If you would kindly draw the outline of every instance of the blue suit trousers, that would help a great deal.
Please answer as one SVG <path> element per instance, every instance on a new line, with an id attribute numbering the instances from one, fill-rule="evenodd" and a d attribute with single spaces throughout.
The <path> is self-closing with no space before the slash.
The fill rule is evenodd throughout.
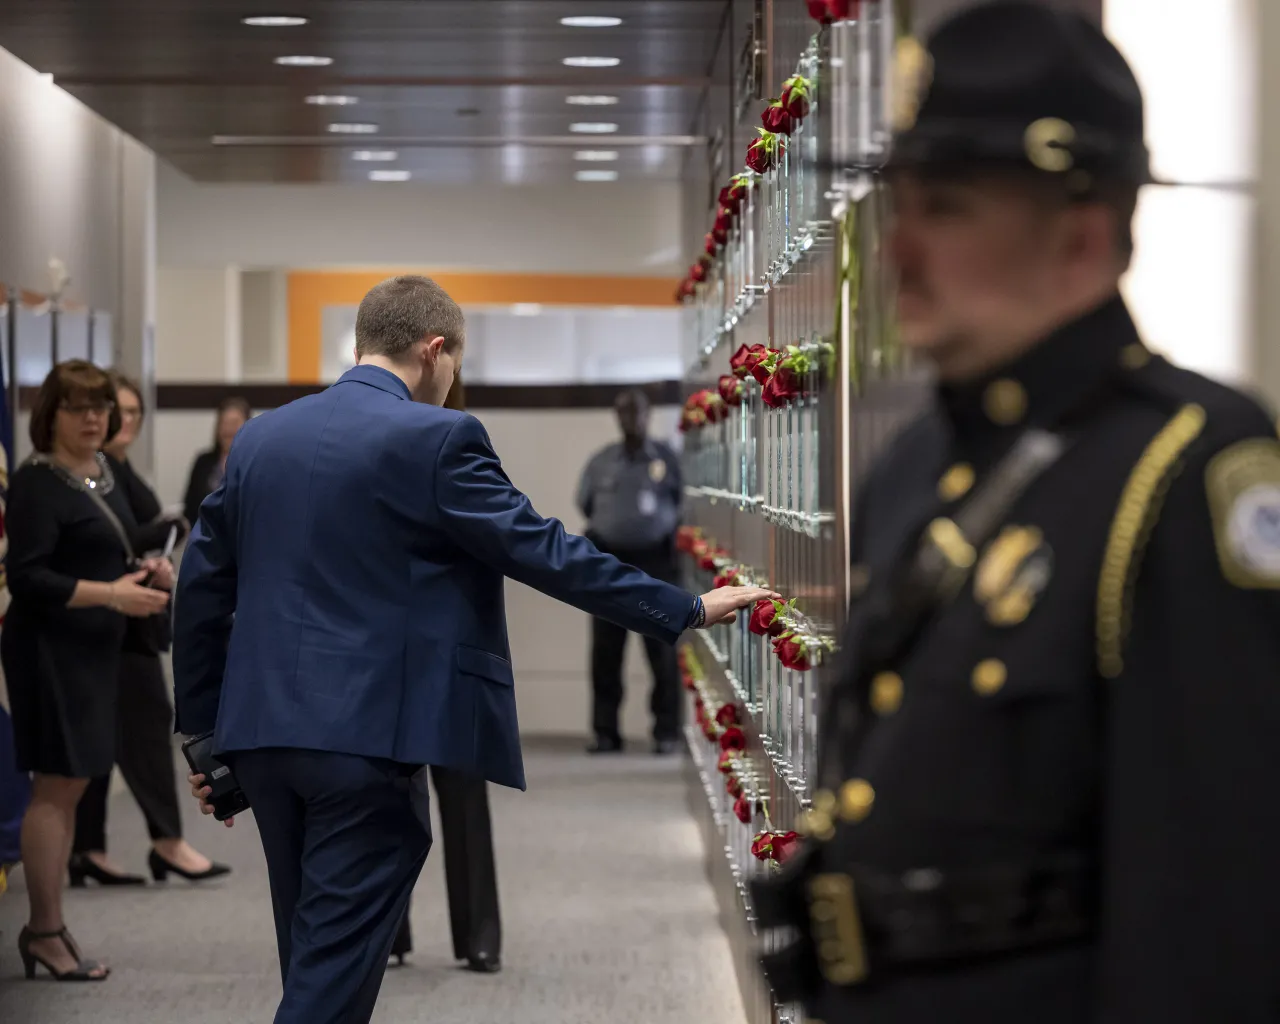
<path id="1" fill-rule="evenodd" d="M 393 940 L 432 842 L 424 788 L 416 792 L 413 767 L 382 759 L 327 752 L 289 749 L 262 749 L 235 753 L 227 757 L 253 808 L 268 867 L 284 992 L 274 1024 L 365 1024 L 371 1019 Z"/>

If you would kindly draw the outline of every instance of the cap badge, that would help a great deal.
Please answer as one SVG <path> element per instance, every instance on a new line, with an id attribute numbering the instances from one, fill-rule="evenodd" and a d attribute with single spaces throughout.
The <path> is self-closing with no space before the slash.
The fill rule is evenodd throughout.
<path id="1" fill-rule="evenodd" d="M 1072 124 L 1057 118 L 1043 118 L 1031 123 L 1024 135 L 1024 146 L 1027 158 L 1038 169 L 1052 173 L 1063 173 L 1072 169 L 1074 165 L 1074 157 L 1069 148 L 1076 139 L 1076 132 Z"/>
<path id="2" fill-rule="evenodd" d="M 897 132 L 907 131 L 915 125 L 919 111 L 932 83 L 933 73 L 933 59 L 923 45 L 913 36 L 904 36 L 897 42 L 892 86 L 893 126 Z"/>

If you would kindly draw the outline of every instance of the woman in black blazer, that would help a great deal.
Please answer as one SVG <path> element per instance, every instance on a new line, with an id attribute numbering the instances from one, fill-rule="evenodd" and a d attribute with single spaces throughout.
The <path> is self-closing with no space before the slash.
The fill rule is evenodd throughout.
<path id="1" fill-rule="evenodd" d="M 213 447 L 199 454 L 194 461 L 190 474 L 184 501 L 184 515 L 192 526 L 198 521 L 200 505 L 207 496 L 215 490 L 222 480 L 226 459 L 234 437 L 251 416 L 251 408 L 244 398 L 234 396 L 223 399 L 218 405 Z"/>
<path id="2" fill-rule="evenodd" d="M 173 746 L 173 708 L 159 655 L 170 645 L 166 619 L 148 621 L 147 629 L 132 623 L 126 629 L 118 676 L 116 761 L 145 818 L 152 843 L 149 865 L 153 877 L 160 881 L 172 872 L 194 881 L 218 877 L 230 869 L 207 858 L 184 840 L 177 793 Z M 181 541 L 190 525 L 174 516 L 164 516 L 157 496 L 131 466 L 127 454 L 140 429 L 145 411 L 139 388 L 125 376 L 108 371 L 115 388 L 120 427 L 103 451 L 139 527 L 133 541 L 140 552 L 164 549 L 170 530 L 176 528 Z M 108 859 L 106 851 L 106 820 L 110 775 L 94 777 L 77 806 L 75 836 L 69 867 L 70 884 L 79 888 L 88 878 L 102 885 L 143 884 L 143 877 L 122 871 Z"/>

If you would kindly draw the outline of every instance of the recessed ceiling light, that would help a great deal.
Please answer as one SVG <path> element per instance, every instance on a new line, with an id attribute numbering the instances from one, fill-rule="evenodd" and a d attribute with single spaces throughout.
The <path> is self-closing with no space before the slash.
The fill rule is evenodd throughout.
<path id="1" fill-rule="evenodd" d="M 333 64 L 333 58 L 324 56 L 304 55 L 288 55 L 275 58 L 274 62 L 278 65 L 293 67 L 321 67 Z"/>
<path id="2" fill-rule="evenodd" d="M 339 122 L 328 124 L 328 130 L 330 133 L 341 134 L 375 134 L 378 130 L 378 125 L 366 123 L 349 123 Z"/>
<path id="3" fill-rule="evenodd" d="M 406 170 L 373 170 L 369 172 L 369 180 L 377 182 L 401 182 L 408 181 L 411 176 L 410 172 Z"/>
<path id="4" fill-rule="evenodd" d="M 345 95 L 329 95 L 320 94 L 307 96 L 305 102 L 312 105 L 327 106 L 349 106 L 357 104 L 359 102 L 357 97 Z"/>
<path id="5" fill-rule="evenodd" d="M 357 161 L 366 162 L 389 162 L 398 159 L 398 152 L 394 150 L 357 150 L 352 153 L 352 159 Z"/>
<path id="6" fill-rule="evenodd" d="M 619 129 L 617 123 L 597 122 L 578 122 L 570 125 L 570 131 L 575 133 L 592 134 L 608 134 L 616 132 Z"/>
<path id="7" fill-rule="evenodd" d="M 600 150 L 584 150 L 575 152 L 575 159 L 579 161 L 588 162 L 610 162 L 618 160 L 620 154 L 616 151 Z"/>
<path id="8" fill-rule="evenodd" d="M 308 24 L 309 19 L 301 16 L 249 16 L 241 19 L 243 24 L 255 27 L 294 27 Z"/>
<path id="9" fill-rule="evenodd" d="M 622 19 L 618 17 L 606 16 L 572 16 L 560 18 L 560 22 L 563 26 L 579 28 L 593 28 L 616 27 L 622 24 Z"/>
<path id="10" fill-rule="evenodd" d="M 542 305 L 535 303 L 517 303 L 512 308 L 513 315 L 522 317 L 539 316 L 542 312 Z"/>
<path id="11" fill-rule="evenodd" d="M 618 96 L 606 95 L 572 95 L 566 97 L 566 103 L 570 105 L 585 106 L 608 106 L 617 105 L 619 101 Z"/>
<path id="12" fill-rule="evenodd" d="M 563 58 L 563 64 L 570 67 L 589 68 L 601 68 L 614 67 L 620 64 L 620 58 L 614 57 L 588 56 L 576 56 Z"/>
<path id="13" fill-rule="evenodd" d="M 610 182 L 618 180 L 618 172 L 613 170 L 581 170 L 575 173 L 576 180 L 584 182 Z"/>

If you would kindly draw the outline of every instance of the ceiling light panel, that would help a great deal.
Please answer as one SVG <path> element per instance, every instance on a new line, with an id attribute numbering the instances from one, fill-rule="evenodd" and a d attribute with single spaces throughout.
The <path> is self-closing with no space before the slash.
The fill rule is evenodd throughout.
<path id="1" fill-rule="evenodd" d="M 616 123 L 600 122 L 577 122 L 570 125 L 570 131 L 575 133 L 588 134 L 609 134 L 617 132 L 619 127 Z"/>
<path id="2" fill-rule="evenodd" d="M 409 180 L 411 176 L 410 172 L 406 170 L 373 170 L 369 172 L 369 180 L 376 182 L 404 182 Z"/>
<path id="3" fill-rule="evenodd" d="M 559 19 L 562 26 L 580 28 L 599 28 L 616 27 L 622 24 L 622 19 L 618 17 L 606 16 L 570 16 Z"/>
<path id="4" fill-rule="evenodd" d="M 378 131 L 378 125 L 369 123 L 336 122 L 328 125 L 328 132 L 336 134 L 354 134 L 358 135 L 373 134 Z"/>
<path id="5" fill-rule="evenodd" d="M 563 59 L 563 64 L 570 67 L 585 68 L 603 68 L 616 67 L 621 63 L 620 58 L 604 56 L 571 56 Z"/>
<path id="6" fill-rule="evenodd" d="M 585 150 L 575 152 L 575 159 L 584 162 L 610 162 L 619 160 L 619 155 L 618 151 L 601 150 Z"/>
<path id="7" fill-rule="evenodd" d="M 580 106 L 610 106 L 619 104 L 619 97 L 611 95 L 571 95 L 566 97 L 566 104 Z"/>
<path id="8" fill-rule="evenodd" d="M 575 177 L 578 181 L 585 182 L 610 182 L 618 180 L 618 172 L 614 170 L 581 170 L 575 173 Z"/>
<path id="9" fill-rule="evenodd" d="M 268 16 L 249 16 L 241 19 L 243 24 L 254 27 L 294 27 L 308 24 L 309 20 L 304 17 L 281 15 L 272 15 Z"/>
<path id="10" fill-rule="evenodd" d="M 307 96 L 305 100 L 306 104 L 321 106 L 351 106 L 358 103 L 358 98 L 353 96 L 343 95 L 332 95 L 319 94 Z"/>
<path id="11" fill-rule="evenodd" d="M 396 160 L 399 156 L 398 151 L 392 150 L 357 150 L 352 153 L 352 159 L 361 162 L 390 162 Z"/>
<path id="12" fill-rule="evenodd" d="M 333 58 L 325 56 L 307 55 L 286 55 L 275 58 L 274 62 L 278 65 L 290 67 L 324 67 L 333 64 Z"/>

